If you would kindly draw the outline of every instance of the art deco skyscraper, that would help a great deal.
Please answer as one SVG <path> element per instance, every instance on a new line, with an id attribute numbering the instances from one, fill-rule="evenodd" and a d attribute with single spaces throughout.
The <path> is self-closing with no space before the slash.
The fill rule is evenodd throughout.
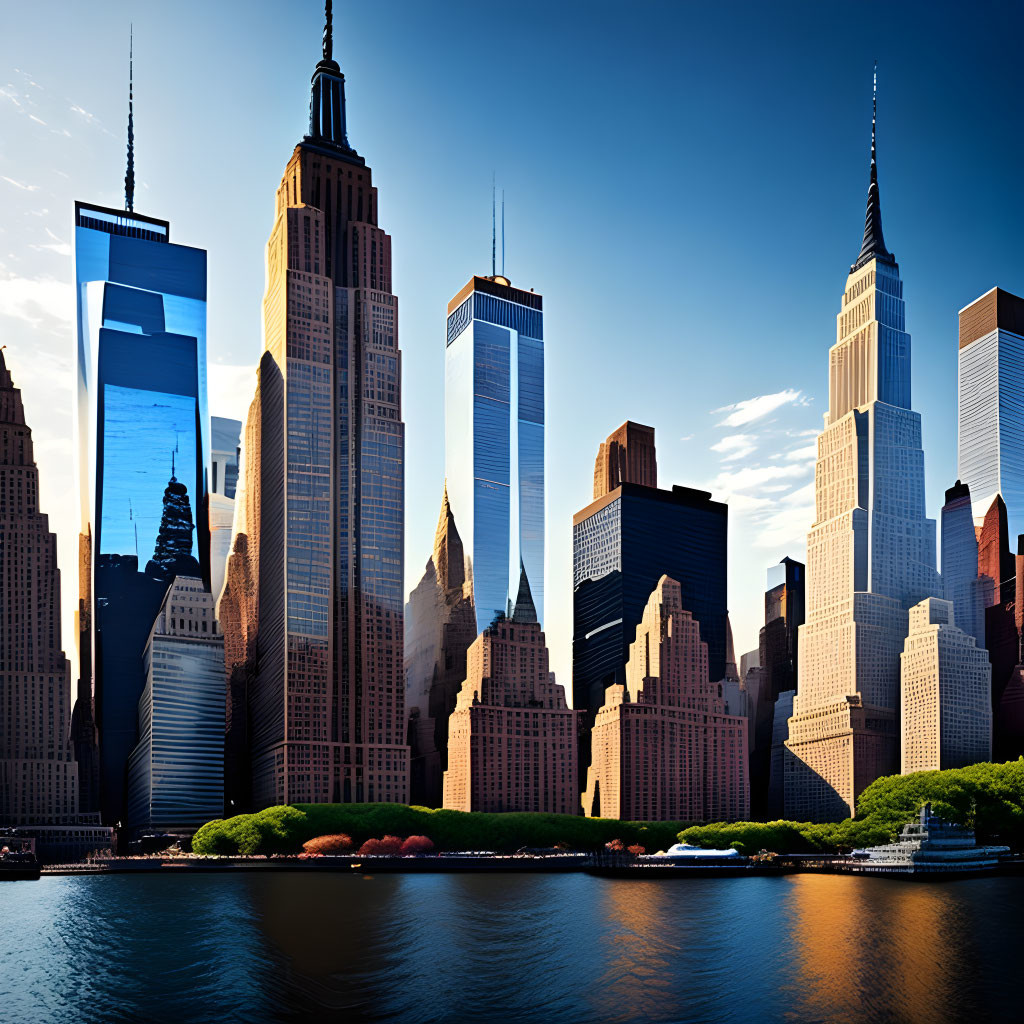
<path id="1" fill-rule="evenodd" d="M 609 687 L 592 729 L 592 756 L 582 801 L 586 815 L 633 820 L 739 820 L 750 816 L 746 717 L 728 714 L 719 683 L 708 679 L 708 646 L 693 615 L 683 607 L 680 584 L 663 575 L 650 597 L 631 644 L 625 683 Z"/>
<path id="2" fill-rule="evenodd" d="M 529 578 L 540 623 L 544 616 L 545 543 L 544 418 L 544 358 L 542 296 L 513 287 L 507 278 L 493 274 L 489 277 L 474 277 L 448 302 L 445 401 L 446 475 L 450 503 L 463 541 L 473 588 L 478 632 L 511 607 L 523 568 Z"/>
<path id="3" fill-rule="evenodd" d="M 77 202 L 75 206 L 75 275 L 77 315 L 76 467 L 79 481 L 81 514 L 79 634 L 81 667 L 76 736 L 87 735 L 94 714 L 99 744 L 100 809 L 107 823 L 122 820 L 125 768 L 137 734 L 137 706 L 144 684 L 142 652 L 169 584 L 176 574 L 199 577 L 209 586 L 208 483 L 209 421 L 206 402 L 206 251 L 171 243 L 169 222 L 134 213 L 133 125 L 130 93 L 128 160 L 124 211 Z"/>
<path id="4" fill-rule="evenodd" d="M 862 249 L 850 269 L 829 362 L 829 407 L 819 440 L 815 476 L 816 518 L 808 537 L 807 620 L 799 636 L 799 681 L 787 743 L 785 786 L 786 815 L 796 820 L 830 820 L 854 814 L 856 797 L 873 779 L 899 770 L 898 727 L 900 655 L 907 632 L 909 606 L 941 592 L 935 565 L 935 522 L 926 518 L 920 416 L 911 409 L 911 355 L 898 264 L 883 242 L 873 117 L 869 192 Z"/>
<path id="5" fill-rule="evenodd" d="M 519 811 L 578 814 L 576 745 L 580 712 L 569 709 L 564 689 L 550 672 L 545 637 L 536 615 L 526 574 L 523 570 L 512 615 L 500 616 L 480 634 L 468 651 L 466 675 L 457 696 L 456 708 L 448 720 L 448 764 L 443 783 L 443 805 L 451 810 L 492 812 Z"/>
<path id="6" fill-rule="evenodd" d="M 72 823 L 78 811 L 78 772 L 70 741 L 70 668 L 61 646 L 60 603 L 60 574 L 57 565 L 55 534 L 49 530 L 48 517 L 39 510 L 39 483 L 31 432 L 26 423 L 20 390 L 14 386 L 0 347 L 0 825 Z"/>
<path id="7" fill-rule="evenodd" d="M 323 57 L 313 74 L 309 132 L 293 151 L 277 192 L 274 224 L 266 251 L 267 279 L 264 303 L 264 342 L 258 388 L 246 432 L 245 501 L 256 506 L 242 517 L 250 533 L 242 545 L 257 565 L 247 578 L 258 589 L 244 619 L 255 629 L 256 666 L 246 685 L 248 743 L 254 807 L 291 802 L 406 801 L 408 793 L 408 748 L 404 740 L 403 627 L 404 425 L 401 420 L 397 301 L 391 290 L 391 238 L 378 226 L 378 198 L 369 167 L 346 139 L 345 77 L 332 57 L 331 6 L 328 2 Z M 247 646 L 225 637 L 226 651 L 237 653 Z M 225 630 L 243 621 L 234 613 L 224 615 Z"/>
<path id="8" fill-rule="evenodd" d="M 593 499 L 598 500 L 624 482 L 639 484 L 650 487 L 657 487 L 657 466 L 654 428 L 627 420 L 601 444 L 595 463 Z"/>

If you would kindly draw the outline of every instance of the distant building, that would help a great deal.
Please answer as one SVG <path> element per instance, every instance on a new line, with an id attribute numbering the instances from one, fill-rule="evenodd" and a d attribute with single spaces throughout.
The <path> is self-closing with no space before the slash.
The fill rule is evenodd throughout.
<path id="1" fill-rule="evenodd" d="M 768 793 L 764 819 L 769 821 L 782 819 L 785 815 L 784 789 L 785 755 L 785 743 L 788 738 L 789 721 L 793 713 L 795 690 L 788 690 L 779 694 L 773 708 Z"/>
<path id="2" fill-rule="evenodd" d="M 39 510 L 39 474 L 35 463 L 31 429 L 26 423 L 20 389 L 15 387 L 0 347 L 0 826 L 71 823 L 77 821 L 79 806 L 78 766 L 73 756 L 70 739 L 71 693 L 69 666 L 61 645 L 61 581 L 57 561 L 56 536 L 49 528 L 48 516 Z"/>
<path id="3" fill-rule="evenodd" d="M 168 590 L 147 643 L 143 661 L 146 683 L 138 705 L 138 742 L 128 760 L 126 825 L 134 832 L 193 832 L 206 822 L 222 816 L 224 785 L 224 668 L 223 641 L 217 627 L 213 599 L 199 578 L 176 577 Z"/>
<path id="4" fill-rule="evenodd" d="M 959 628 L 976 639 L 980 648 L 986 647 L 985 610 L 994 601 L 994 581 L 988 576 L 979 576 L 979 548 L 969 487 L 958 480 L 954 486 L 946 491 L 946 501 L 941 512 L 941 570 L 945 599 L 953 603 L 955 620 Z"/>
<path id="5" fill-rule="evenodd" d="M 830 821 L 853 815 L 859 793 L 876 778 L 898 771 L 900 656 L 911 606 L 942 591 L 936 567 L 935 521 L 927 518 L 920 416 L 911 407 L 911 339 L 905 328 L 905 306 L 899 268 L 883 237 L 876 157 L 875 119 L 873 115 L 869 185 L 862 247 L 849 271 L 836 324 L 836 340 L 829 352 L 829 406 L 817 445 L 815 472 L 816 518 L 807 539 L 807 619 L 799 634 L 799 682 L 786 744 L 785 815 L 793 820 Z"/>
<path id="6" fill-rule="evenodd" d="M 513 287 L 508 279 L 498 275 L 489 277 L 474 276 L 448 303 L 445 367 L 445 470 L 450 504 L 460 531 L 473 586 L 477 632 L 483 631 L 498 614 L 506 614 L 517 589 L 521 565 L 530 579 L 539 621 L 543 624 L 545 581 L 545 411 L 543 305 L 541 294 Z"/>
<path id="7" fill-rule="evenodd" d="M 707 644 L 701 640 L 699 624 L 684 606 L 678 582 L 662 576 L 651 595 L 631 645 L 625 683 L 611 686 L 592 729 L 592 756 L 583 803 L 586 815 L 631 820 L 739 820 L 749 817 L 746 718 L 728 714 L 719 683 L 708 680 Z"/>
<path id="8" fill-rule="evenodd" d="M 216 601 L 220 596 L 223 586 L 227 561 L 231 551 L 235 499 L 239 468 L 238 456 L 241 428 L 241 421 L 219 417 L 211 417 L 211 483 L 209 499 L 210 551 L 211 575 L 211 593 Z"/>
<path id="9" fill-rule="evenodd" d="M 998 494 L 1002 497 L 1008 509 L 1010 537 L 1024 533 L 1024 299 L 998 288 L 991 289 L 959 313 L 958 384 L 958 477 L 969 487 L 977 521 L 983 517 Z"/>
<path id="10" fill-rule="evenodd" d="M 910 609 L 908 634 L 901 657 L 901 773 L 959 768 L 992 759 L 992 712 L 990 698 L 991 667 L 986 652 L 977 646 L 975 640 L 955 625 L 952 602 L 929 597 Z"/>
<path id="11" fill-rule="evenodd" d="M 443 796 L 443 774 L 447 766 L 448 720 L 455 707 L 459 690 L 466 677 L 466 652 L 476 638 L 476 622 L 471 581 L 466 577 L 464 549 L 445 490 L 432 555 L 420 582 L 410 595 L 405 611 L 405 651 L 406 701 L 410 750 L 410 803 L 431 807 L 441 807 Z"/>
<path id="12" fill-rule="evenodd" d="M 625 481 L 577 513 L 573 519 L 573 707 L 584 712 L 584 733 L 581 739 L 581 771 L 589 762 L 589 730 L 610 686 L 625 685 L 629 649 L 651 594 L 664 574 L 679 582 L 683 606 L 693 614 L 708 649 L 708 680 L 718 682 L 726 673 L 728 507 L 711 499 L 710 493 L 677 486 L 666 490 Z"/>
<path id="13" fill-rule="evenodd" d="M 654 428 L 627 420 L 601 444 L 595 463 L 593 495 L 594 501 L 599 499 L 623 483 L 634 483 L 657 488 L 657 466 Z"/>
<path id="14" fill-rule="evenodd" d="M 549 670 L 548 653 L 524 570 L 511 618 L 498 617 L 475 641 L 467 653 L 467 672 L 449 721 L 448 762 L 443 784 L 444 808 L 467 811 L 524 811 L 576 814 L 579 808 L 576 759 L 579 712 L 569 709 L 563 689 Z"/>

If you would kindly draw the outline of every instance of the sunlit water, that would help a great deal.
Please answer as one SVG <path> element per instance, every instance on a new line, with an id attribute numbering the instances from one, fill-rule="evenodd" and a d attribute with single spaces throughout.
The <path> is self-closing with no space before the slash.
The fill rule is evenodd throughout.
<path id="1" fill-rule="evenodd" d="M 803 1021 L 979 1022 L 1024 1019 L 1021 973 L 1024 956 L 1024 879 L 983 879 L 931 884 L 833 876 L 635 882 L 578 875 L 425 875 L 364 877 L 280 873 L 253 875 L 58 877 L 0 884 L 0 1019 L 6 1024 L 25 1022 L 376 1021 L 706 1022 Z"/>

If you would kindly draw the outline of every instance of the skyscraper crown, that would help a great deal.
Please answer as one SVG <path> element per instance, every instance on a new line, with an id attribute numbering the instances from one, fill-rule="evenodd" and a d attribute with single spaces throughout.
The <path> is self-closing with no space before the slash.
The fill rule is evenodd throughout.
<path id="1" fill-rule="evenodd" d="M 856 262 L 851 266 L 851 274 L 874 259 L 895 265 L 895 258 L 886 248 L 883 235 L 878 181 L 877 176 L 876 147 L 877 87 L 877 61 L 873 82 L 873 100 L 871 146 L 870 173 L 864 232 L 861 250 Z"/>
<path id="2" fill-rule="evenodd" d="M 312 77 L 309 128 L 305 141 L 330 148 L 362 162 L 348 142 L 346 120 L 345 79 L 339 65 L 333 58 L 332 0 L 326 0 L 322 58 L 318 64 Z"/>

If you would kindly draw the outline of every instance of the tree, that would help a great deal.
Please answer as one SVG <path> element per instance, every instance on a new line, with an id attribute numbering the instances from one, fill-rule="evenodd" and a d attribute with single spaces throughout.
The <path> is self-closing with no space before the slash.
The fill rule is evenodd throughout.
<path id="1" fill-rule="evenodd" d="M 302 848 L 307 854 L 322 855 L 339 855 L 349 853 L 353 847 L 353 842 L 350 836 L 342 833 L 320 836 L 302 843 Z"/>
<path id="2" fill-rule="evenodd" d="M 421 835 L 414 835 L 408 837 L 402 845 L 400 852 L 404 855 L 411 855 L 428 854 L 432 852 L 434 848 L 434 844 L 428 837 Z"/>
<path id="3" fill-rule="evenodd" d="M 605 843 L 605 850 L 610 853 L 623 853 L 625 848 L 623 842 L 617 838 Z"/>
<path id="4" fill-rule="evenodd" d="M 372 838 L 365 841 L 360 848 L 359 854 L 365 856 L 373 855 L 380 856 L 396 856 L 402 852 L 403 841 L 399 836 L 387 835 L 380 839 Z"/>
<path id="5" fill-rule="evenodd" d="M 643 855 L 646 853 L 645 847 L 639 844 L 634 844 L 627 848 L 628 852 L 635 857 Z"/>

